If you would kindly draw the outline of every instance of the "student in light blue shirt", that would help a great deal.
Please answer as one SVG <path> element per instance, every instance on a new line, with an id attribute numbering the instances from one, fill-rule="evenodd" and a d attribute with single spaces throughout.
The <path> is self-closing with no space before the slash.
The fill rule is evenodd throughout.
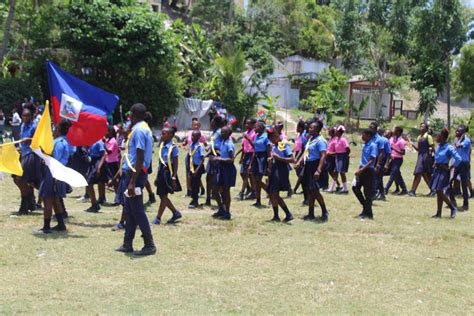
<path id="1" fill-rule="evenodd" d="M 213 117 L 210 126 L 212 131 L 210 137 L 208 149 L 208 154 L 209 158 L 219 156 L 220 152 L 219 152 L 222 140 L 221 135 L 221 128 L 224 124 L 223 118 L 219 115 Z M 206 201 L 205 206 L 211 206 L 211 197 L 215 196 L 216 190 L 216 184 L 218 169 L 218 161 L 210 158 L 206 167 Z"/>
<path id="2" fill-rule="evenodd" d="M 364 219 L 373 219 L 372 203 L 374 170 L 378 153 L 378 147 L 375 141 L 373 129 L 365 129 L 362 134 L 362 140 L 364 144 L 362 148 L 361 159 L 359 166 L 355 173 L 356 177 L 356 181 L 353 187 L 353 191 L 363 208 L 362 212 L 359 214 L 359 218 Z"/>
<path id="3" fill-rule="evenodd" d="M 252 160 L 250 164 L 251 168 L 251 175 L 254 179 L 256 202 L 252 206 L 258 207 L 262 207 L 261 200 L 261 193 L 263 186 L 262 179 L 266 172 L 267 168 L 267 160 L 270 155 L 271 151 L 271 142 L 269 141 L 267 136 L 265 123 L 261 121 L 257 121 L 255 129 L 256 135 L 253 142 L 255 150 Z"/>
<path id="4" fill-rule="evenodd" d="M 140 229 L 144 240 L 144 246 L 140 251 L 133 253 L 138 256 L 142 256 L 155 254 L 156 250 L 149 222 L 145 212 L 143 201 L 143 194 L 135 194 L 136 188 L 143 190 L 148 178 L 148 169 L 151 164 L 153 140 L 151 131 L 149 127 L 144 121 L 146 114 L 146 108 L 143 104 L 137 103 L 132 106 L 131 111 L 131 120 L 132 130 L 129 135 L 122 165 L 122 174 L 118 188 L 119 192 L 123 192 L 119 199 L 123 206 L 123 211 L 126 217 L 126 224 L 123 245 L 115 250 L 127 253 L 133 252 L 133 242 L 137 225 Z"/>
<path id="5" fill-rule="evenodd" d="M 200 206 L 198 201 L 201 179 L 202 174 L 205 172 L 204 163 L 204 157 L 205 153 L 204 146 L 200 141 L 201 136 L 201 132 L 198 130 L 193 130 L 191 137 L 192 142 L 189 147 L 188 157 L 187 161 L 189 165 L 188 168 L 190 177 L 191 193 L 192 202 L 189 204 L 189 208 L 196 208 Z"/>
<path id="6" fill-rule="evenodd" d="M 374 171 L 375 171 L 373 189 L 374 191 L 372 199 L 377 200 L 385 200 L 385 192 L 383 182 L 383 178 L 384 174 L 383 171 L 388 158 L 390 157 L 391 151 L 390 142 L 386 137 L 382 136 L 386 130 L 380 129 L 377 122 L 370 122 L 369 128 L 374 132 L 373 140 L 377 146 L 378 152 L 375 166 Z"/>
<path id="7" fill-rule="evenodd" d="M 90 161 L 86 176 L 86 179 L 88 183 L 88 191 L 91 203 L 91 207 L 90 207 L 84 211 L 88 212 L 97 213 L 102 208 L 99 206 L 105 204 L 106 200 L 105 193 L 105 186 L 108 180 L 107 178 L 106 167 L 105 158 L 106 160 L 106 153 L 104 144 L 102 140 L 100 140 L 93 144 L 89 148 L 89 157 Z M 98 185 L 99 198 L 97 200 L 95 195 L 94 185 Z"/>
<path id="8" fill-rule="evenodd" d="M 296 165 L 304 167 L 302 184 L 307 190 L 308 213 L 303 219 L 310 221 L 315 220 L 314 209 L 316 199 L 322 210 L 322 214 L 318 221 L 323 222 L 328 221 L 329 214 L 323 197 L 320 192 L 320 189 L 328 186 L 328 175 L 327 171 L 324 167 L 327 147 L 327 143 L 320 133 L 324 124 L 318 120 L 310 124 L 309 129 L 309 133 L 310 137 L 305 146 L 304 153 Z"/>
<path id="9" fill-rule="evenodd" d="M 454 191 L 453 184 L 459 177 L 460 181 L 463 199 L 463 206 L 458 211 L 467 211 L 469 208 L 469 200 L 470 192 L 469 188 L 470 176 L 470 164 L 471 146 L 471 142 L 470 137 L 466 135 L 467 127 L 461 124 L 456 131 L 456 140 L 454 146 L 461 159 L 460 164 L 455 168 L 451 183 L 450 198 L 452 203 L 456 204 Z"/>
<path id="10" fill-rule="evenodd" d="M 230 126 L 226 126 L 222 128 L 222 135 L 221 133 L 222 140 L 220 148 L 220 156 L 211 158 L 219 161 L 219 167 L 217 177 L 217 193 L 216 200 L 220 209 L 212 216 L 219 219 L 230 220 L 231 218 L 230 207 L 231 201 L 230 192 L 230 188 L 235 186 L 236 182 L 237 171 L 234 164 L 235 153 L 236 153 L 234 144 L 230 138 L 232 131 Z"/>
<path id="11" fill-rule="evenodd" d="M 431 191 L 436 192 L 437 200 L 437 212 L 432 218 L 441 218 L 443 201 L 451 208 L 451 218 L 456 217 L 457 209 L 455 204 L 451 202 L 448 196 L 450 189 L 450 171 L 449 162 L 453 160 L 454 168 L 458 167 L 462 160 L 455 148 L 447 143 L 447 140 L 449 136 L 449 132 L 447 129 L 443 129 L 436 137 L 436 141 L 438 145 L 435 152 L 434 161 L 435 159 L 434 166 L 435 166 L 431 182 Z"/>
<path id="12" fill-rule="evenodd" d="M 158 166 L 158 171 L 155 183 L 160 200 L 157 216 L 152 223 L 156 225 L 161 224 L 161 218 L 166 208 L 169 208 L 173 214 L 167 223 L 172 224 L 176 223 L 180 219 L 182 218 L 182 214 L 175 207 L 167 195 L 182 191 L 182 189 L 178 177 L 178 163 L 179 149 L 172 141 L 174 133 L 170 127 L 164 127 L 161 132 L 161 141 L 158 154 L 159 158 Z"/>

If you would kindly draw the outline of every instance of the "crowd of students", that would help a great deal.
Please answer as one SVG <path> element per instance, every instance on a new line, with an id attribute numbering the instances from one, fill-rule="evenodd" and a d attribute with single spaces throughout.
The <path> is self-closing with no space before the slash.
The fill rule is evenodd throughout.
<path id="1" fill-rule="evenodd" d="M 255 200 L 254 207 L 263 207 L 262 197 L 267 196 L 273 211 L 272 222 L 290 222 L 295 218 L 282 197 L 285 191 L 289 197 L 301 187 L 303 192 L 303 204 L 308 208 L 304 220 L 325 222 L 329 220 L 329 211 L 322 193 L 349 194 L 347 178 L 351 150 L 342 124 L 329 128 L 327 141 L 322 135 L 323 122 L 316 118 L 298 122 L 296 138 L 293 145 L 283 131 L 283 122 L 277 122 L 272 126 L 251 118 L 245 122 L 246 129 L 242 134 L 241 149 L 237 152 L 232 137 L 232 128 L 222 116 L 214 116 L 211 122 L 211 131 L 208 140 L 201 131 L 199 120 L 193 118 L 193 126 L 180 146 L 173 142 L 177 128 L 168 126 L 161 129 L 161 139 L 157 147 L 158 161 L 152 162 L 154 137 L 148 125 L 151 115 L 142 104 L 135 104 L 131 110 L 130 121 L 123 125 L 110 126 L 105 138 L 88 147 L 71 147 L 66 138 L 70 123 L 63 119 L 54 129 L 54 146 L 53 157 L 83 174 L 89 183 L 82 200 L 92 203 L 87 212 L 98 212 L 106 201 L 106 187 L 115 192 L 114 205 L 123 205 L 121 220 L 112 230 L 125 229 L 124 244 L 117 250 L 127 252 L 133 251 L 132 243 L 137 225 L 141 229 L 145 244 L 139 255 L 153 254 L 156 250 L 143 203 L 143 190 L 147 190 L 150 204 L 157 201 L 148 178 L 157 165 L 155 184 L 160 201 L 158 210 L 151 223 L 160 226 L 165 209 L 172 211 L 167 223 L 176 223 L 184 215 L 174 206 L 172 194 L 183 190 L 178 175 L 180 147 L 186 150 L 186 190 L 190 200 L 189 208 L 201 208 L 200 197 L 205 199 L 204 206 L 210 206 L 214 199 L 218 209 L 212 216 L 217 219 L 228 220 L 232 218 L 230 189 L 236 185 L 237 171 L 234 160 L 239 161 L 242 186 L 236 198 L 242 200 Z M 437 211 L 434 217 L 441 217 L 443 202 L 448 205 L 453 219 L 458 209 L 455 198 L 458 189 L 462 191 L 463 205 L 459 210 L 467 211 L 472 189 L 470 178 L 470 163 L 471 143 L 465 126 L 458 126 L 453 146 L 447 143 L 449 134 L 445 128 L 436 137 L 437 149 L 427 125 L 421 124 L 419 137 L 412 144 L 418 155 L 412 188 L 409 192 L 400 171 L 409 140 L 401 127 L 395 127 L 393 131 L 381 129 L 375 121 L 362 134 L 363 147 L 352 189 L 362 208 L 360 219 L 373 219 L 372 200 L 383 200 L 394 183 L 396 187 L 395 194 L 414 196 L 422 177 L 427 182 L 433 195 L 437 195 Z M 47 234 L 55 230 L 66 230 L 64 219 L 68 217 L 63 198 L 72 191 L 68 185 L 52 178 L 47 168 L 42 167 L 40 159 L 30 151 L 29 141 L 35 132 L 34 108 L 25 105 L 22 114 L 20 154 L 25 175 L 13 178 L 21 193 L 20 215 L 26 214 L 38 207 L 33 193 L 35 188 L 39 190 L 40 202 L 44 203 L 44 226 L 37 232 Z M 297 182 L 293 188 L 290 182 L 290 172 L 296 172 Z M 53 209 L 58 225 L 50 228 Z M 315 215 L 316 201 L 322 211 L 320 217 Z M 93 188 L 98 185 L 98 196 Z M 384 176 L 389 178 L 384 186 Z M 280 208 L 285 217 L 280 218 Z M 205 189 L 202 179 L 205 174 Z"/>

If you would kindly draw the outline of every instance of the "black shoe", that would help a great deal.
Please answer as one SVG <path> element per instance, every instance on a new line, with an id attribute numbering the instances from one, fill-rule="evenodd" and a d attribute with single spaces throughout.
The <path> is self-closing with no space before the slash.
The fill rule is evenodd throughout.
<path id="1" fill-rule="evenodd" d="M 105 205 L 106 203 L 106 199 L 104 198 L 100 198 L 97 200 L 97 204 L 100 205 Z"/>
<path id="2" fill-rule="evenodd" d="M 195 208 L 199 208 L 199 204 L 196 202 L 191 202 L 188 206 L 188 208 L 193 209 Z"/>
<path id="3" fill-rule="evenodd" d="M 318 220 L 318 222 L 323 223 L 328 222 L 328 215 L 325 215 L 321 216 Z"/>
<path id="4" fill-rule="evenodd" d="M 388 189 L 384 189 L 384 195 L 387 195 L 388 193 Z"/>
<path id="5" fill-rule="evenodd" d="M 398 193 L 399 196 L 403 196 L 408 194 L 408 191 L 407 190 L 403 190 Z"/>
<path id="6" fill-rule="evenodd" d="M 17 216 L 24 216 L 29 214 L 29 211 L 26 209 L 21 209 L 17 212 Z"/>
<path id="7" fill-rule="evenodd" d="M 98 213 L 101 208 L 99 204 L 97 203 L 93 205 L 89 208 L 85 210 L 85 212 L 94 213 Z"/>
<path id="8" fill-rule="evenodd" d="M 224 212 L 220 218 L 220 219 L 225 220 L 231 220 L 231 216 L 230 212 Z"/>
<path id="9" fill-rule="evenodd" d="M 288 214 L 287 214 L 283 221 L 286 223 L 287 223 L 293 220 L 294 218 L 292 214 L 290 213 Z"/>
<path id="10" fill-rule="evenodd" d="M 206 199 L 205 206 L 211 206 L 211 200 L 210 199 Z"/>
<path id="11" fill-rule="evenodd" d="M 258 207 L 256 208 L 262 207 L 262 204 L 259 202 L 255 202 L 255 203 L 251 205 L 254 207 Z"/>
<path id="12" fill-rule="evenodd" d="M 434 197 L 436 194 L 436 192 L 434 191 L 432 191 L 426 196 L 430 197 Z"/>
<path id="13" fill-rule="evenodd" d="M 220 218 L 224 215 L 225 211 L 220 209 L 218 211 L 212 214 L 212 217 L 215 218 Z"/>
<path id="14" fill-rule="evenodd" d="M 397 194 L 401 191 L 399 189 L 395 189 L 397 190 L 393 191 L 393 194 Z M 388 190 L 387 189 L 387 191 L 388 191 Z M 387 194 L 387 193 L 386 192 L 386 194 Z"/>
<path id="15" fill-rule="evenodd" d="M 467 212 L 469 210 L 469 206 L 467 205 L 462 205 L 464 206 L 460 209 L 458 209 L 458 211 Z"/>
<path id="16" fill-rule="evenodd" d="M 281 222 L 281 219 L 278 217 L 274 216 L 273 218 L 268 221 L 269 222 Z"/>
<path id="17" fill-rule="evenodd" d="M 149 198 L 148 203 L 151 204 L 156 203 L 156 198 L 155 193 L 154 195 L 153 193 L 149 195 Z"/>
<path id="18" fill-rule="evenodd" d="M 310 214 L 306 215 L 303 217 L 304 222 L 305 221 L 314 221 L 316 219 L 314 215 L 308 215 Z"/>
<path id="19" fill-rule="evenodd" d="M 33 234 L 37 235 L 46 234 L 51 234 L 52 232 L 53 231 L 49 228 L 46 228 L 44 227 L 38 230 L 34 231 L 33 230 Z"/>
<path id="20" fill-rule="evenodd" d="M 124 241 L 122 245 L 118 248 L 114 250 L 116 251 L 126 253 L 130 253 L 134 251 L 133 246 L 133 238 L 132 240 L 124 239 Z"/>
<path id="21" fill-rule="evenodd" d="M 441 218 L 441 213 L 437 212 L 436 214 L 431 217 L 433 218 Z"/>
<path id="22" fill-rule="evenodd" d="M 408 196 L 412 197 L 416 197 L 416 193 L 413 191 L 409 191 L 408 194 Z"/>
<path id="23" fill-rule="evenodd" d="M 57 225 L 52 228 L 50 229 L 53 231 L 55 231 L 60 232 L 65 231 L 67 230 L 65 225 Z"/>
<path id="24" fill-rule="evenodd" d="M 154 243 L 152 236 L 148 236 L 150 237 L 143 237 L 144 241 L 144 246 L 140 251 L 134 252 L 134 255 L 139 256 L 144 256 L 153 255 L 156 253 L 157 249 Z"/>
<path id="25" fill-rule="evenodd" d="M 205 190 L 203 187 L 200 192 L 200 195 L 205 195 Z"/>
<path id="26" fill-rule="evenodd" d="M 178 220 L 182 218 L 182 214 L 178 211 L 176 210 L 173 214 L 172 218 L 167 221 L 167 224 L 173 224 L 177 222 Z"/>
<path id="27" fill-rule="evenodd" d="M 256 196 L 254 192 L 252 192 L 243 199 L 248 200 L 252 200 L 256 199 Z"/>

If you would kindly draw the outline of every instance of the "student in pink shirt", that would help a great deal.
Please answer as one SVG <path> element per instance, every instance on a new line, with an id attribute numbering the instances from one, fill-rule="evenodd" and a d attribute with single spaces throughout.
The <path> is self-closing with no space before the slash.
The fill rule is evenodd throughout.
<path id="1" fill-rule="evenodd" d="M 350 149 L 349 144 L 347 140 L 344 136 L 345 128 L 343 125 L 337 126 L 336 133 L 335 148 L 336 158 L 335 167 L 336 179 L 340 173 L 343 188 L 337 193 L 347 194 L 348 192 L 346 173 L 348 172 L 349 162 Z"/>
<path id="2" fill-rule="evenodd" d="M 405 154 L 406 141 L 402 137 L 403 132 L 403 128 L 397 126 L 394 128 L 393 135 L 390 139 L 390 143 L 392 151 L 389 164 L 390 178 L 386 185 L 385 190 L 386 194 L 394 181 L 399 187 L 400 185 L 401 190 L 400 192 L 394 191 L 400 195 L 404 195 L 408 193 L 407 189 L 400 170 L 403 163 L 403 159 Z M 390 136 L 391 132 L 386 134 L 386 136 Z"/>
<path id="3" fill-rule="evenodd" d="M 236 199 L 244 200 L 245 199 L 254 199 L 255 197 L 253 177 L 249 177 L 249 167 L 252 160 L 253 155 L 255 151 L 253 143 L 255 139 L 256 135 L 255 129 L 256 119 L 251 118 L 246 120 L 246 131 L 242 135 L 242 146 L 240 150 L 236 153 L 235 158 L 241 153 L 240 161 L 239 163 L 241 164 L 240 173 L 243 181 L 241 190 Z"/>
<path id="4" fill-rule="evenodd" d="M 108 181 L 112 180 L 116 175 L 119 169 L 119 165 L 121 157 L 120 156 L 120 149 L 118 143 L 116 139 L 116 129 L 112 126 L 108 126 L 108 132 L 106 136 L 105 146 L 106 154 L 105 160 L 106 164 L 107 175 Z M 116 191 L 118 183 L 114 182 L 114 190 Z"/>
<path id="5" fill-rule="evenodd" d="M 329 140 L 327 144 L 327 150 L 326 154 L 325 167 L 332 179 L 330 186 L 323 192 L 332 193 L 337 191 L 340 189 L 338 180 L 337 176 L 335 172 L 335 158 L 336 160 L 335 144 L 337 139 L 336 136 L 336 129 L 337 128 L 333 127 L 329 129 Z"/>
<path id="6" fill-rule="evenodd" d="M 201 124 L 198 118 L 192 118 L 192 128 L 191 130 L 187 132 L 186 136 L 181 146 L 184 149 L 192 144 L 193 144 L 192 137 L 192 133 L 195 131 L 200 131 L 201 125 Z M 189 153 L 188 153 L 185 158 L 186 173 L 187 195 L 187 196 L 191 196 L 191 179 L 189 165 Z M 207 146 L 207 142 L 204 133 L 201 133 L 201 138 L 200 136 L 199 142 L 205 146 Z M 201 191 L 201 195 L 205 194 L 204 193 L 204 187 L 201 181 L 200 187 Z"/>
<path id="7" fill-rule="evenodd" d="M 301 155 L 303 155 L 304 151 L 303 144 L 306 140 L 305 127 L 305 123 L 303 119 L 302 120 L 301 118 L 296 127 L 297 137 L 295 141 L 295 145 L 293 150 L 294 160 L 297 161 L 300 159 Z M 293 190 L 293 193 L 297 194 L 297 190 L 301 184 L 302 180 L 302 168 L 295 168 L 295 171 L 297 175 L 298 179 L 296 184 Z"/>

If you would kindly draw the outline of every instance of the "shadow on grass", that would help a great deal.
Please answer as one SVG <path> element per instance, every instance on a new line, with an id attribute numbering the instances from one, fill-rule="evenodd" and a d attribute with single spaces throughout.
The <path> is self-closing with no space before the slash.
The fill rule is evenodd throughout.
<path id="1" fill-rule="evenodd" d="M 32 235 L 37 238 L 45 240 L 52 239 L 52 240 L 61 239 L 70 239 L 68 238 L 75 239 L 79 239 L 88 238 L 88 236 L 83 235 L 73 234 L 66 232 L 54 232 L 50 234 L 37 234 L 33 233 Z"/>
<path id="2" fill-rule="evenodd" d="M 115 225 L 111 224 L 102 224 L 84 223 L 67 223 L 70 225 L 82 227 L 91 228 L 111 228 Z"/>

